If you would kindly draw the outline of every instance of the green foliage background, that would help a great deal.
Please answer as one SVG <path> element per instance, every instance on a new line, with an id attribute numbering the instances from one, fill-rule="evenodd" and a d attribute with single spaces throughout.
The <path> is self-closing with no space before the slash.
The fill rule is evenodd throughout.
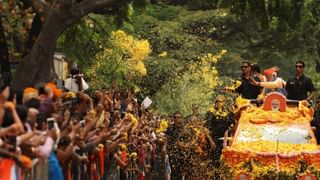
<path id="1" fill-rule="evenodd" d="M 133 82 L 141 91 L 142 95 L 151 97 L 155 102 L 156 107 L 163 113 L 171 114 L 175 111 L 182 111 L 185 115 L 189 113 L 191 104 L 196 102 L 202 105 L 202 111 L 206 110 L 210 104 L 216 91 L 208 93 L 201 82 L 188 82 L 188 66 L 197 61 L 198 57 L 208 53 L 216 54 L 225 48 L 228 52 L 216 65 L 219 72 L 219 77 L 236 79 L 241 75 L 239 66 L 242 60 L 260 63 L 262 70 L 272 66 L 280 66 L 280 74 L 285 80 L 294 75 L 294 64 L 296 60 L 304 59 L 306 63 L 306 74 L 312 78 L 318 88 L 320 75 L 316 73 L 315 66 L 320 54 L 320 2 L 315 0 L 270 0 L 254 1 L 246 0 L 242 1 L 234 0 L 159 0 L 157 1 L 147 1 L 142 5 L 134 4 L 130 7 L 125 8 L 119 15 L 90 15 L 85 17 L 76 25 L 68 29 L 60 39 L 58 46 L 71 58 L 77 61 L 81 68 L 85 71 L 91 64 L 95 63 L 95 54 L 102 50 L 101 45 L 107 44 L 110 32 L 119 28 L 138 38 L 148 39 L 151 45 L 152 53 L 145 62 L 149 75 Z M 115 69 L 109 69 L 108 73 L 119 71 Z M 162 52 L 167 52 L 167 56 L 159 56 Z M 98 72 L 97 77 L 104 74 Z M 107 82 L 105 87 L 109 86 Z"/>

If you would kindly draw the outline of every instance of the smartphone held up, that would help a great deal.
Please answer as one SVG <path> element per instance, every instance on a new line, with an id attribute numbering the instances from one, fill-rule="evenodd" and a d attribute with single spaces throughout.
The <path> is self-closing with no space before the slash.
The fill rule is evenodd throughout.
<path id="1" fill-rule="evenodd" d="M 49 130 L 50 130 L 54 128 L 55 120 L 54 118 L 50 117 L 51 118 L 47 118 L 48 131 Z"/>

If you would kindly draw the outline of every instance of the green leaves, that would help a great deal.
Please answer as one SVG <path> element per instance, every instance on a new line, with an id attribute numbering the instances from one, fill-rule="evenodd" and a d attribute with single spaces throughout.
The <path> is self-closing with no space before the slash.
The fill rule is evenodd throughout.
<path id="1" fill-rule="evenodd" d="M 11 59 L 20 59 L 22 54 L 23 53 L 25 49 L 24 45 L 26 40 L 27 40 L 28 33 L 30 26 L 30 22 L 34 16 L 34 15 L 31 9 L 21 9 L 20 6 L 21 6 L 21 2 L 16 4 L 11 1 L 5 1 L 0 3 L 1 7 L 0 11 L 1 11 L 2 24 L 4 28 L 5 33 L 8 45 L 9 52 Z"/>
<path id="2" fill-rule="evenodd" d="M 85 71 L 87 67 L 88 67 L 95 63 L 95 54 L 102 50 L 102 44 L 106 43 L 112 30 L 116 29 L 115 28 L 114 20 L 113 16 L 108 16 L 91 14 L 81 19 L 77 24 L 70 27 L 59 37 L 57 45 L 59 49 L 63 49 L 67 56 L 74 61 Z"/>

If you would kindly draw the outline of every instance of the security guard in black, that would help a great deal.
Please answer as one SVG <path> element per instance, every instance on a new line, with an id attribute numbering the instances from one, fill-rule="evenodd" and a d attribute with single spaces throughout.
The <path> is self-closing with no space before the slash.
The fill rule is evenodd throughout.
<path id="1" fill-rule="evenodd" d="M 315 89 L 312 80 L 304 75 L 303 75 L 299 78 L 295 78 L 297 77 L 291 78 L 289 79 L 286 84 L 286 88 L 285 88 L 288 94 L 287 95 L 287 99 L 296 100 L 304 100 L 308 98 L 308 92 L 312 92 L 316 90 Z"/>
<path id="2" fill-rule="evenodd" d="M 300 60 L 296 62 L 295 68 L 296 72 L 295 77 L 292 78 L 287 81 L 286 85 L 287 95 L 287 99 L 296 100 L 312 100 L 315 94 L 315 89 L 313 83 L 311 79 L 304 75 L 304 71 L 305 63 L 302 61 Z M 308 92 L 310 92 L 310 94 L 308 97 Z"/>
<path id="3" fill-rule="evenodd" d="M 261 92 L 262 88 L 260 86 L 256 86 L 251 83 L 249 79 L 250 79 L 251 71 L 251 64 L 247 61 L 243 61 L 241 65 L 242 74 L 241 79 L 241 84 L 236 90 L 243 98 L 250 99 L 256 99 Z M 257 77 L 253 77 L 256 81 L 260 82 L 260 79 Z"/>
<path id="4" fill-rule="evenodd" d="M 261 92 L 262 87 L 254 85 L 250 82 L 250 80 L 245 77 L 241 77 L 241 84 L 236 90 L 243 98 L 250 99 L 256 99 Z M 260 82 L 260 79 L 257 77 L 252 77 L 256 80 L 254 81 Z"/>

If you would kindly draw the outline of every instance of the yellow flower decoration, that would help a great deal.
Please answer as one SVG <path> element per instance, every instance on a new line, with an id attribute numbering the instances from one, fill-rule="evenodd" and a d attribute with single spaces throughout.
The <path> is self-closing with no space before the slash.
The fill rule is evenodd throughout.
<path id="1" fill-rule="evenodd" d="M 125 151 L 127 148 L 126 144 L 120 144 L 119 146 L 121 151 Z"/>
<path id="2" fill-rule="evenodd" d="M 193 128 L 193 129 L 195 132 L 196 136 L 199 136 L 201 132 L 199 128 Z"/>
<path id="3" fill-rule="evenodd" d="M 160 53 L 159 56 L 160 57 L 166 57 L 167 56 L 167 52 L 165 51 L 164 51 Z"/>
<path id="4" fill-rule="evenodd" d="M 130 155 L 131 158 L 133 159 L 137 159 L 137 153 L 136 152 L 132 152 Z"/>
<path id="5" fill-rule="evenodd" d="M 161 119 L 160 126 L 156 131 L 156 133 L 161 133 L 167 130 L 168 126 L 168 122 L 167 121 L 163 119 L 162 121 Z"/>
<path id="6" fill-rule="evenodd" d="M 72 92 L 68 92 L 66 95 L 66 98 L 70 99 L 68 98 L 72 99 L 70 98 L 75 98 L 76 96 L 76 94 Z"/>
<path id="7" fill-rule="evenodd" d="M 223 110 L 224 109 L 216 109 L 213 107 L 212 106 L 209 110 L 209 111 L 218 116 L 225 117 L 229 114 L 228 112 Z"/>
<path id="8" fill-rule="evenodd" d="M 239 95 L 236 99 L 236 105 L 239 107 L 246 106 L 244 105 L 249 105 L 250 103 L 251 102 L 247 99 L 245 99 L 240 96 Z"/>
<path id="9" fill-rule="evenodd" d="M 227 53 L 227 49 L 226 51 L 225 49 L 221 51 L 220 54 L 221 55 L 225 55 Z"/>
<path id="10" fill-rule="evenodd" d="M 104 145 L 103 144 L 99 144 L 98 147 L 100 149 L 104 148 Z"/>
<path id="11" fill-rule="evenodd" d="M 136 119 L 131 113 L 127 113 L 127 114 L 130 118 L 133 125 L 137 125 L 138 123 L 137 117 Z"/>
<path id="12" fill-rule="evenodd" d="M 227 85 L 226 90 L 234 91 L 241 85 L 241 81 L 237 80 L 234 82 L 235 83 L 230 86 L 228 86 Z"/>
<path id="13" fill-rule="evenodd" d="M 127 132 L 122 132 L 121 135 L 126 138 L 128 137 L 128 136 Z"/>

